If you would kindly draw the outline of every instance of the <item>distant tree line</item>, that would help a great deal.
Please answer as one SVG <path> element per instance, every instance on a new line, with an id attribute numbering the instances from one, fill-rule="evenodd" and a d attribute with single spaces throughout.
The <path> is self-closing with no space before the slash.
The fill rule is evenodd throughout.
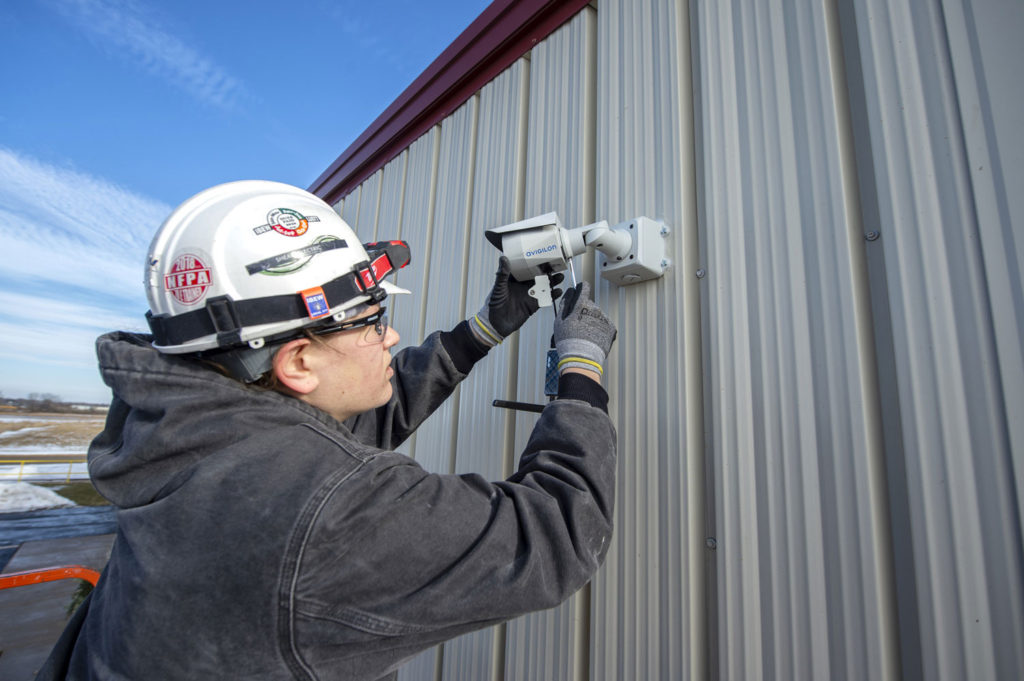
<path id="1" fill-rule="evenodd" d="M 106 412 L 107 405 L 64 402 L 59 395 L 48 393 L 30 393 L 27 398 L 4 398 L 0 392 L 0 403 L 6 411 L 24 411 L 58 413 Z"/>

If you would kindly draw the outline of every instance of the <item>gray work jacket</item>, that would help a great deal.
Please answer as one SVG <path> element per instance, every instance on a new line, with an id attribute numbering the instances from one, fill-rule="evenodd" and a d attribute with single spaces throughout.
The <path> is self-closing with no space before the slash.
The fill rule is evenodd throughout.
<path id="1" fill-rule="evenodd" d="M 109 562 L 96 589 L 73 618 L 37 679 L 388 679 L 405 660 L 440 641 L 564 601 L 591 577 L 606 553 L 612 529 L 616 434 L 606 412 L 607 395 L 592 380 L 563 376 L 560 398 L 545 406 L 513 477 L 494 483 L 475 475 L 428 474 L 413 459 L 391 451 L 447 398 L 483 354 L 464 323 L 451 332 L 433 334 L 422 346 L 401 351 L 395 358 L 394 394 L 389 404 L 343 424 L 295 398 L 247 387 L 195 361 L 156 353 L 145 336 L 113 332 L 96 341 L 101 371 L 114 396 L 106 427 L 89 448 L 89 466 L 94 486 L 119 509 L 117 535 Z"/>

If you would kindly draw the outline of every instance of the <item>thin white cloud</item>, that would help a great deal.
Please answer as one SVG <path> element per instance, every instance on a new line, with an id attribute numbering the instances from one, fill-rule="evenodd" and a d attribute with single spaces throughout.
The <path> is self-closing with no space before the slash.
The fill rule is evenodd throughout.
<path id="1" fill-rule="evenodd" d="M 95 340 L 100 334 L 84 329 L 60 325 L 42 324 L 27 327 L 19 324 L 0 323 L 0 335 L 4 335 L 5 343 L 0 349 L 0 361 L 8 361 L 23 365 L 32 364 L 66 367 L 83 367 L 92 368 L 96 366 L 94 347 Z"/>
<path id="2" fill-rule="evenodd" d="M 94 339 L 101 333 L 115 329 L 144 330 L 147 305 L 142 280 L 148 242 L 172 207 L 133 193 L 104 180 L 74 170 L 46 164 L 0 146 L 0 257 L 4 262 L 0 275 L 0 339 L 0 391 L 49 392 L 63 395 L 102 394 L 103 390 L 95 370 Z"/>
<path id="3" fill-rule="evenodd" d="M 45 296 L 0 290 L 0 319 L 4 320 L 0 325 L 0 337 L 9 338 L 16 325 L 35 328 L 48 327 L 56 329 L 82 329 L 94 335 L 115 329 L 143 329 L 146 324 L 139 309 L 130 310 L 49 298 Z M 0 354 L 5 349 L 0 344 Z M 14 325 L 10 320 L 18 320 Z"/>
<path id="4" fill-rule="evenodd" d="M 246 93 L 243 84 L 210 59 L 162 26 L 156 12 L 134 0 L 44 0 L 69 20 L 73 25 L 91 38 L 95 44 L 131 62 L 140 64 L 148 71 L 167 80 L 197 99 L 225 109 L 232 109 Z"/>
<path id="5" fill-rule="evenodd" d="M 4 276 L 29 281 L 42 281 L 54 285 L 68 285 L 95 292 L 98 296 L 140 300 L 145 252 L 156 229 L 171 210 L 170 206 L 132 193 L 111 183 L 73 170 L 50 166 L 0 146 L 0 235 L 3 239 Z"/>
<path id="6" fill-rule="evenodd" d="M 53 220 L 54 215 L 45 209 L 31 212 L 27 209 L 14 212 L 0 206 L 0 234 L 4 241 L 2 255 L 4 261 L 3 278 L 23 282 L 27 290 L 68 288 L 83 289 L 105 298 L 136 299 L 140 293 L 146 245 L 129 233 L 124 233 L 125 242 L 115 241 L 116 232 L 125 224 L 112 221 L 106 225 L 90 226 L 85 218 L 77 224 L 78 232 L 65 231 L 66 227 Z M 9 199 L 0 189 L 0 203 Z"/>

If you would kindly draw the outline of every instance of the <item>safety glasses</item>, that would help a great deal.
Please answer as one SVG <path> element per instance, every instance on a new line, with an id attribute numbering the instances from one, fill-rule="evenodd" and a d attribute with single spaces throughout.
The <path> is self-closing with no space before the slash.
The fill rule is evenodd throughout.
<path id="1" fill-rule="evenodd" d="M 385 308 L 381 307 L 378 312 L 370 316 L 343 322 L 324 327 L 309 329 L 312 334 L 319 336 L 337 333 L 343 331 L 368 327 L 363 339 L 368 343 L 382 343 L 388 330 L 388 319 Z"/>

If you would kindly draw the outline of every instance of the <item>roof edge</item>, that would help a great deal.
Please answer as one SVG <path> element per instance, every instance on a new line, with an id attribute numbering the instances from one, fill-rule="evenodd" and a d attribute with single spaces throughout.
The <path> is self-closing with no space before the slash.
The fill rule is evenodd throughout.
<path id="1" fill-rule="evenodd" d="M 590 0 L 495 0 L 427 68 L 309 187 L 309 191 L 333 204 L 386 164 L 428 130 L 453 112 L 490 81 L 589 4 Z"/>

